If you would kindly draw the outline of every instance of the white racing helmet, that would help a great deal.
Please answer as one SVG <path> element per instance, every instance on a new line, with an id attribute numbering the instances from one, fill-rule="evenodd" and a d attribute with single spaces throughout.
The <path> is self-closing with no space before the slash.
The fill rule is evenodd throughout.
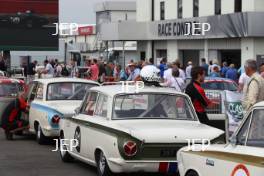
<path id="1" fill-rule="evenodd" d="M 155 84 L 159 83 L 161 79 L 160 74 L 160 70 L 156 67 L 153 65 L 148 65 L 144 67 L 143 67 L 140 73 L 140 76 L 143 82 L 147 83 L 151 83 Z"/>

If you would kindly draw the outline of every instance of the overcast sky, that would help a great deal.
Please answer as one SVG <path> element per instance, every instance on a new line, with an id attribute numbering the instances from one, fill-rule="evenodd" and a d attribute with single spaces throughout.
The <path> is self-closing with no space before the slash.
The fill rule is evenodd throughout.
<path id="1" fill-rule="evenodd" d="M 108 1 L 132 1 L 130 0 L 59 0 L 59 4 L 60 8 L 59 7 L 60 18 L 60 22 L 70 23 L 89 24 L 95 24 L 95 18 L 94 5 L 99 2 Z"/>

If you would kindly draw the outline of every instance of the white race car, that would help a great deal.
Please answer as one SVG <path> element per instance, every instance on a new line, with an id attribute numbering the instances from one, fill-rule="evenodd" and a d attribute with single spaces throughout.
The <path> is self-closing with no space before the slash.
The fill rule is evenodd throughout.
<path id="1" fill-rule="evenodd" d="M 124 92 L 121 85 L 113 85 L 111 86 L 93 87 L 87 94 L 81 106 L 72 118 L 65 118 L 60 121 L 61 157 L 63 161 L 67 162 L 75 158 L 97 167 L 99 176 L 107 176 L 113 173 L 148 172 L 165 172 L 173 173 L 177 172 L 177 163 L 176 154 L 178 150 L 184 146 L 188 145 L 187 139 L 204 139 L 213 140 L 223 135 L 223 131 L 204 125 L 199 122 L 189 98 L 184 94 L 177 92 L 173 89 L 152 87 L 146 87 L 138 92 L 129 90 Z M 70 141 L 76 139 L 77 147 L 72 147 Z"/>
<path id="2" fill-rule="evenodd" d="M 34 81 L 30 83 L 29 88 L 27 94 L 27 100 L 30 107 L 29 112 L 29 116 L 30 132 L 36 134 L 38 143 L 40 144 L 45 143 L 47 137 L 59 137 L 59 128 L 58 123 L 61 118 L 70 117 L 74 114 L 74 110 L 79 107 L 82 101 L 87 89 L 100 85 L 95 82 L 82 79 L 70 78 L 54 78 L 52 79 L 39 79 Z"/>
<path id="3" fill-rule="evenodd" d="M 238 130 L 234 133 L 230 140 L 230 143 L 225 145 L 212 145 L 204 151 L 191 151 L 186 148 L 184 148 L 179 151 L 177 156 L 178 160 L 178 165 L 181 176 L 264 176 L 264 102 L 260 103 L 256 104 L 246 116 Z"/>

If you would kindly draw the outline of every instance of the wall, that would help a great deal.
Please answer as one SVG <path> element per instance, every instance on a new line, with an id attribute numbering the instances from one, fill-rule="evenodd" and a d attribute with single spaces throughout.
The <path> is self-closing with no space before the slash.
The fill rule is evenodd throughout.
<path id="1" fill-rule="evenodd" d="M 199 15 L 200 17 L 205 16 L 210 16 L 215 14 L 215 0 L 199 0 Z"/>
<path id="2" fill-rule="evenodd" d="M 255 53 L 254 49 L 255 51 L 254 46 L 255 48 L 254 39 L 252 38 L 245 38 L 241 39 L 241 64 L 243 65 L 247 59 L 251 59 L 255 58 L 255 54 L 253 53 Z"/>
<path id="3" fill-rule="evenodd" d="M 130 11 L 112 11 L 110 12 L 111 18 L 111 22 L 125 21 L 127 17 L 127 20 L 136 20 L 136 12 Z"/>
<path id="4" fill-rule="evenodd" d="M 222 10 L 222 14 L 225 14 L 234 13 L 234 0 L 222 0 L 221 8 Z"/>
<path id="5" fill-rule="evenodd" d="M 152 0 L 137 0 L 137 1 L 136 5 L 137 9 L 136 17 L 137 21 L 141 22 L 146 21 L 151 21 L 152 15 Z"/>
<path id="6" fill-rule="evenodd" d="M 177 8 L 178 10 L 177 4 L 177 0 L 167 0 L 165 4 L 165 18 L 168 20 L 172 19 L 176 19 L 177 17 Z"/>
<path id="7" fill-rule="evenodd" d="M 254 0 L 255 2 L 255 11 L 264 11 L 264 1 L 262 0 Z"/>
<path id="8" fill-rule="evenodd" d="M 167 44 L 167 56 L 168 62 L 172 62 L 179 58 L 178 47 L 178 42 L 176 41 L 168 41 Z"/>
<path id="9" fill-rule="evenodd" d="M 167 8 L 166 10 L 166 5 L 168 2 L 168 0 L 159 0 L 155 0 L 154 7 L 154 13 L 155 11 L 154 16 L 155 21 L 159 21 L 160 19 L 160 2 L 164 2 L 163 1 L 165 2 L 165 20 L 166 18 L 166 14 Z"/>
<path id="10" fill-rule="evenodd" d="M 193 0 L 182 0 L 183 6 L 183 18 L 192 18 L 193 16 Z"/>
<path id="11" fill-rule="evenodd" d="M 243 12 L 250 11 L 255 11 L 255 1 L 257 0 L 242 0 L 242 10 Z"/>

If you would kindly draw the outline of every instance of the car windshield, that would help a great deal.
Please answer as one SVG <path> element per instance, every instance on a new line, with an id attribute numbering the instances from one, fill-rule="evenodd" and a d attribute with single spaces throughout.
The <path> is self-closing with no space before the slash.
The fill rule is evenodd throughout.
<path id="1" fill-rule="evenodd" d="M 264 109 L 256 109 L 258 110 L 254 110 L 251 122 L 251 124 L 248 135 L 247 142 L 247 146 L 260 147 L 264 148 L 264 127 L 263 129 L 264 123 Z"/>
<path id="2" fill-rule="evenodd" d="M 12 96 L 16 96 L 19 90 L 18 85 L 13 83 L 8 83 L 10 84 L 0 84 L 0 97 Z"/>
<path id="3" fill-rule="evenodd" d="M 238 88 L 236 84 L 232 82 L 220 82 L 214 81 L 216 82 L 212 81 L 213 82 L 209 81 L 211 82 L 206 82 L 202 84 L 202 87 L 207 90 L 222 90 L 237 91 L 238 89 Z"/>
<path id="4" fill-rule="evenodd" d="M 92 84 L 68 82 L 64 82 L 62 83 L 52 83 L 48 85 L 47 96 L 47 100 L 82 100 L 84 97 L 87 89 L 97 85 Z"/>
<path id="5" fill-rule="evenodd" d="M 170 94 L 162 94 L 144 93 L 139 94 L 119 95 L 115 97 L 114 102 L 113 111 L 113 115 L 112 119 L 116 120 L 139 119 L 160 119 L 183 120 L 196 120 L 189 102 L 187 98 L 183 96 Z"/>

